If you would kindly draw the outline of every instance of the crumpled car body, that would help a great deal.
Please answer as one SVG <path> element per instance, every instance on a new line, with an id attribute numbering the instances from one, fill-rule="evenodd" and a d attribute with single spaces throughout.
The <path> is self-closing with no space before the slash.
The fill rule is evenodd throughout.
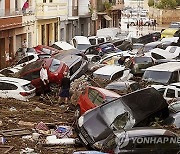
<path id="1" fill-rule="evenodd" d="M 99 149 L 102 145 L 103 141 L 115 130 L 124 130 L 129 129 L 135 127 L 147 126 L 153 121 L 156 116 L 163 119 L 169 116 L 168 104 L 160 93 L 153 88 L 145 88 L 131 93 L 109 102 L 101 105 L 92 110 L 88 111 L 79 118 L 77 123 L 77 127 L 78 135 L 83 144 L 95 149 Z"/>
<path id="2" fill-rule="evenodd" d="M 174 46 L 168 46 L 165 50 L 157 48 L 156 48 L 152 50 L 151 51 L 151 56 L 155 59 L 174 59 L 179 57 L 180 53 L 180 47 Z"/>

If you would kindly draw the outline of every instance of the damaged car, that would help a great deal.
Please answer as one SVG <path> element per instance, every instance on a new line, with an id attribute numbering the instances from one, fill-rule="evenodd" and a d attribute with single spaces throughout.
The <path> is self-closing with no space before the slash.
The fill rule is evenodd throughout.
<path id="1" fill-rule="evenodd" d="M 178 143 L 178 135 L 171 131 L 165 129 L 155 128 L 150 128 L 147 127 L 143 128 L 134 128 L 126 130 L 119 131 L 115 131 L 110 135 L 108 137 L 104 142 L 102 146 L 101 151 L 108 152 L 106 153 L 125 154 L 130 153 L 141 154 L 145 153 L 152 154 L 157 154 L 161 153 L 166 154 L 170 153 L 172 154 L 176 154 L 179 152 L 180 148 L 180 143 Z M 174 142 L 171 141 L 173 140 Z"/>
<path id="2" fill-rule="evenodd" d="M 138 90 L 129 94 L 123 96 L 109 102 L 103 104 L 93 109 L 86 112 L 78 119 L 77 124 L 77 129 L 79 138 L 83 144 L 90 148 L 99 149 L 102 145 L 104 141 L 113 131 L 120 130 L 124 130 L 136 127 L 148 126 L 151 122 L 155 120 L 155 117 L 158 117 L 160 119 L 166 119 L 169 115 L 168 105 L 166 101 L 160 93 L 153 88 L 146 88 L 144 89 Z"/>
<path id="3" fill-rule="evenodd" d="M 9 77 L 0 77 L 0 97 L 3 98 L 12 98 L 23 101 L 27 101 L 34 96 L 35 96 L 35 94 L 36 88 L 32 85 L 30 81 L 22 79 L 15 78 Z"/>
<path id="4" fill-rule="evenodd" d="M 69 67 L 70 75 L 70 80 L 73 81 L 74 79 L 78 78 L 85 73 L 86 73 L 88 65 L 88 61 L 84 59 L 83 58 L 82 56 L 74 55 L 68 55 L 61 59 L 62 63 L 63 62 Z"/>
<path id="5" fill-rule="evenodd" d="M 75 112 L 76 117 L 80 117 L 80 115 L 81 115 L 88 110 L 96 107 L 97 106 L 98 106 L 104 103 L 120 97 L 120 95 L 112 91 L 97 87 L 88 86 L 84 91 L 79 97 L 76 108 L 76 114 Z"/>
<path id="6" fill-rule="evenodd" d="M 17 77 L 31 81 L 32 85 L 36 87 L 36 92 L 39 93 L 40 91 L 41 86 L 40 73 L 41 67 L 44 62 L 46 63 L 47 70 L 48 74 L 48 77 L 50 84 L 60 84 L 61 82 L 62 77 L 63 79 L 63 74 L 64 72 L 68 72 L 69 69 L 67 65 L 63 62 L 53 58 L 47 58 L 45 59 L 41 59 L 34 62 L 28 64 L 24 67 L 18 72 Z"/>

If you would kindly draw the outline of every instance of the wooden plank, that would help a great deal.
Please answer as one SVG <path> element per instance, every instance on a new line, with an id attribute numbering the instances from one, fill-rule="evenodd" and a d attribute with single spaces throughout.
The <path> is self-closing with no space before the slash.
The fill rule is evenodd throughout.
<path id="1" fill-rule="evenodd" d="M 31 134 L 31 131 L 24 129 L 13 129 L 11 130 L 4 130 L 0 131 L 0 135 L 1 134 L 6 137 L 17 136 L 19 136 Z"/>
<path id="2" fill-rule="evenodd" d="M 0 145 L 0 148 L 7 149 L 6 151 L 3 152 L 5 154 L 9 153 L 14 148 L 14 146 L 6 146 L 6 145 Z M 7 149 L 8 148 L 8 149 Z"/>

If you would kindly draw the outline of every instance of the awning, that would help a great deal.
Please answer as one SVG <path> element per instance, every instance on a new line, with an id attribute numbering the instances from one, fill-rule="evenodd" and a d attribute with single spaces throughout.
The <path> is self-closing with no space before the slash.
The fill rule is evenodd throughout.
<path id="1" fill-rule="evenodd" d="M 102 16 L 107 20 L 109 21 L 113 19 L 109 16 L 107 15 L 106 15 Z"/>

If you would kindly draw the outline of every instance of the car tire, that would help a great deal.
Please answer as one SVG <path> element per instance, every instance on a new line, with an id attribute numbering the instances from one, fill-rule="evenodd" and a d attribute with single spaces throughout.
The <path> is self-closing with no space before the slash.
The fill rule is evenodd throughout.
<path id="1" fill-rule="evenodd" d="M 75 109 L 75 113 L 74 113 L 77 120 L 81 115 L 81 112 L 80 107 L 78 104 Z"/>

